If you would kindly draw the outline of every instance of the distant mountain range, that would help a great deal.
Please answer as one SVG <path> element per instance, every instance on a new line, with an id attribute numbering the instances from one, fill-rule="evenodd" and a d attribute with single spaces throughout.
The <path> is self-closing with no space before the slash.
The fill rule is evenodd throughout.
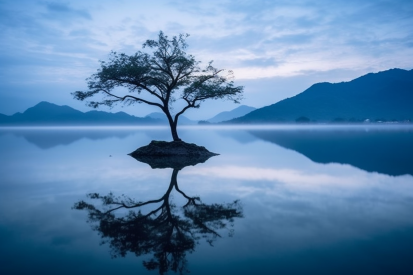
<path id="1" fill-rule="evenodd" d="M 281 101 L 272 105 L 258 109 L 242 117 L 231 120 L 229 123 L 252 123 L 256 124 L 260 123 L 307 122 L 359 122 L 367 120 L 370 121 L 390 121 L 394 120 L 398 121 L 413 120 L 413 70 L 392 69 L 383 72 L 367 74 L 351 81 L 333 84 L 331 83 L 321 83 L 315 84 L 303 92 L 293 97 Z"/>
<path id="2" fill-rule="evenodd" d="M 396 121 L 413 121 L 413 70 L 392 69 L 381 72 L 368 74 L 348 82 L 334 83 L 321 83 L 315 84 L 303 92 L 295 96 L 259 109 L 243 105 L 231 111 L 221 112 L 203 123 L 214 123 L 253 124 L 309 122 L 318 122 L 322 123 L 331 122 Z M 60 106 L 46 102 L 42 102 L 28 109 L 23 113 L 17 113 L 11 116 L 0 114 L 0 125 L 18 125 L 22 126 L 45 125 L 51 126 L 56 125 L 161 125 L 168 124 L 164 113 L 152 113 L 145 117 L 136 117 L 123 112 L 111 113 L 93 110 L 85 113 L 74 109 L 68 106 Z M 179 125 L 190 125 L 198 123 L 184 116 L 180 116 Z"/>
<path id="3" fill-rule="evenodd" d="M 44 125 L 48 126 L 67 125 L 71 125 L 75 126 L 80 125 L 148 125 L 159 124 L 163 123 L 159 120 L 151 118 L 143 118 L 132 116 L 123 112 L 111 113 L 93 110 L 85 113 L 74 109 L 68 106 L 60 106 L 47 102 L 43 101 L 33 107 L 29 108 L 23 113 L 17 113 L 11 116 L 7 116 L 2 114 L 0 116 L 0 125 L 39 126 Z"/>
<path id="4" fill-rule="evenodd" d="M 213 117 L 207 120 L 202 120 L 200 124 L 213 123 L 217 123 L 230 120 L 236 118 L 243 116 L 249 113 L 254 110 L 256 110 L 256 108 L 244 105 L 242 105 L 230 111 L 226 111 L 219 113 Z M 155 112 L 145 116 L 154 119 L 158 119 L 162 121 L 166 124 L 168 123 L 165 114 L 160 112 Z M 179 118 L 178 123 L 182 125 L 194 125 L 198 123 L 198 121 L 195 121 L 188 118 L 182 115 Z"/>
<path id="5" fill-rule="evenodd" d="M 138 117 L 130 115 L 124 112 L 111 113 L 102 111 L 94 111 L 82 112 L 65 105 L 64 106 L 60 106 L 47 102 L 43 101 L 21 113 L 17 113 L 11 116 L 0 114 L 0 125 L 5 126 L 71 126 L 94 125 L 121 125 L 119 126 L 126 125 L 167 125 L 168 123 L 166 116 L 160 112 L 155 112 L 143 117 Z M 245 110 L 253 107 L 241 106 L 234 110 L 227 112 L 219 113 L 216 117 L 224 119 L 229 117 L 234 118 L 236 114 L 240 114 Z M 199 123 L 181 115 L 179 118 L 179 125 L 194 125 Z M 224 114 L 231 114 L 229 116 Z M 241 109 L 241 111 L 236 109 Z"/>
<path id="6" fill-rule="evenodd" d="M 211 118 L 205 121 L 207 121 L 211 123 L 217 123 L 230 120 L 236 118 L 244 116 L 249 113 L 255 110 L 256 110 L 256 108 L 244 105 L 242 105 L 230 111 L 226 111 L 222 112 Z"/>
<path id="7" fill-rule="evenodd" d="M 160 121 L 164 124 L 168 124 L 168 122 L 167 118 L 165 114 L 160 112 L 154 112 L 147 115 L 146 118 L 150 118 L 155 119 Z M 180 115 L 178 120 L 178 124 L 181 125 L 192 125 L 197 124 L 197 121 L 190 120 L 190 119 L 182 115 Z"/>

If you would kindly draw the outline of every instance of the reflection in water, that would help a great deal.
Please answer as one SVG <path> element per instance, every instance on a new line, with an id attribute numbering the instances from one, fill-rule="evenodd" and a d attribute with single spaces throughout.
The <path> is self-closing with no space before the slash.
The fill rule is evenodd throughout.
<path id="1" fill-rule="evenodd" d="M 49 149 L 61 145 L 67 146 L 79 140 L 84 138 L 96 141 L 113 137 L 120 138 L 125 138 L 135 132 L 127 129 L 115 131 L 103 128 L 83 127 L 59 127 L 37 128 L 32 128 L 1 129 L 0 134 L 10 133 L 18 137 L 22 137 L 30 143 L 35 145 L 41 149 Z"/>
<path id="2" fill-rule="evenodd" d="M 283 130 L 260 130 L 248 131 L 254 136 L 286 148 L 299 152 L 315 162 L 322 163 L 339 163 L 351 165 L 369 172 L 376 172 L 396 176 L 406 174 L 413 175 L 413 128 L 392 129 L 391 127 L 373 128 L 346 128 L 341 128 L 314 129 L 310 128 Z"/>
<path id="3" fill-rule="evenodd" d="M 125 196 L 117 197 L 113 194 L 101 195 L 97 193 L 89 194 L 88 198 L 101 200 L 102 207 L 97 207 L 93 204 L 82 201 L 75 203 L 74 209 L 87 210 L 89 222 L 97 223 L 93 228 L 103 237 L 103 243 L 109 243 L 113 257 L 124 256 L 130 251 L 137 256 L 148 254 L 154 255 L 149 261 L 143 261 L 143 265 L 149 270 L 158 269 L 161 275 L 171 270 L 181 274 L 187 272 L 186 262 L 186 252 L 193 252 L 198 241 L 203 238 L 211 245 L 216 238 L 221 236 L 219 232 L 222 229 L 229 229 L 229 236 L 233 235 L 233 228 L 234 219 L 243 217 L 241 204 L 238 200 L 225 204 L 204 204 L 199 197 L 191 197 L 178 188 L 177 174 L 184 166 L 176 160 L 172 162 L 174 167 L 168 189 L 161 198 L 145 201 L 137 201 Z M 185 198 L 186 203 L 181 208 L 171 201 L 171 194 L 174 189 Z M 153 161 L 157 164 L 150 166 L 167 166 L 168 159 L 163 159 L 164 163 L 159 165 L 159 159 Z M 197 160 L 192 161 L 182 159 L 186 165 L 194 165 L 200 161 Z M 125 209 L 130 211 L 126 214 L 115 215 L 115 211 Z M 144 209 L 151 207 L 149 211 L 143 213 Z M 150 159 L 146 158 L 146 163 L 151 164 Z"/>
<path id="4" fill-rule="evenodd" d="M 91 126 L 89 127 L 14 127 L 4 128 L 0 127 L 0 136 L 8 134 L 11 134 L 18 137 L 23 137 L 25 140 L 41 149 L 49 149 L 60 145 L 67 146 L 81 139 L 88 139 L 94 141 L 113 138 L 123 139 L 140 131 L 144 130 L 145 135 L 149 136 L 152 140 L 155 139 L 162 140 L 169 137 L 170 133 L 162 129 L 168 129 L 162 126 L 134 127 L 97 127 Z"/>

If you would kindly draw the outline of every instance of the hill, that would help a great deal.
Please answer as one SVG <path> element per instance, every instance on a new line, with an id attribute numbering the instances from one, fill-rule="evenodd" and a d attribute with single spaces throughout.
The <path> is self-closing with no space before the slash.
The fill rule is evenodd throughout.
<path id="1" fill-rule="evenodd" d="M 213 123 L 217 123 L 225 121 L 244 116 L 249 113 L 255 110 L 256 110 L 256 108 L 244 105 L 242 105 L 230 111 L 226 111 L 222 112 L 207 120 L 208 122 Z"/>
<path id="2" fill-rule="evenodd" d="M 413 70 L 392 69 L 383 72 L 367 74 L 349 82 L 335 83 L 321 83 L 315 84 L 303 92 L 293 97 L 281 101 L 272 105 L 258 109 L 242 117 L 230 121 L 230 123 L 275 123 L 280 122 L 311 121 L 316 122 L 347 121 L 352 122 L 363 121 L 367 119 L 371 121 L 385 120 L 389 121 L 394 120 L 401 121 L 408 120 L 413 121 Z"/>
<path id="3" fill-rule="evenodd" d="M 168 122 L 167 118 L 165 114 L 160 112 L 155 112 L 151 113 L 144 117 L 158 120 L 164 124 L 168 124 Z M 178 120 L 178 124 L 181 125 L 193 125 L 197 123 L 196 121 L 191 120 L 188 118 L 182 115 L 180 115 Z"/>
<path id="4" fill-rule="evenodd" d="M 88 125 L 138 125 L 159 124 L 161 121 L 150 118 L 141 118 L 129 115 L 123 112 L 111 113 L 100 111 L 96 111 L 82 112 L 65 105 L 66 106 L 60 106 L 47 102 L 43 101 L 33 107 L 29 108 L 24 113 L 17 113 L 11 116 L 0 115 L 0 125 L 21 126 L 52 126 L 63 125 L 67 126 L 71 125 L 75 126 Z"/>

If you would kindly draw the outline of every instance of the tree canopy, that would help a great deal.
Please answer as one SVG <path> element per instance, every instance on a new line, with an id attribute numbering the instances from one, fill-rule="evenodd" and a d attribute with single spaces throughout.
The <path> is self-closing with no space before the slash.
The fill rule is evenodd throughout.
<path id="1" fill-rule="evenodd" d="M 104 96 L 98 100 L 91 100 L 87 104 L 95 109 L 101 105 L 112 106 L 118 103 L 129 105 L 137 103 L 144 103 L 159 107 L 165 114 L 169 123 L 174 142 L 180 140 L 176 129 L 179 117 L 183 113 L 190 108 L 199 108 L 201 103 L 208 99 L 222 99 L 231 100 L 237 104 L 242 97 L 243 87 L 234 85 L 232 70 L 217 69 L 213 66 L 211 61 L 201 69 L 201 62 L 196 60 L 194 56 L 186 53 L 187 46 L 186 39 L 189 35 L 181 34 L 170 39 L 161 30 L 157 40 L 148 40 L 142 45 L 146 52 L 139 51 L 132 55 L 111 51 L 109 61 L 100 61 L 101 68 L 87 79 L 88 91 L 77 91 L 72 93 L 75 99 L 84 101 L 99 94 Z M 172 103 L 181 99 L 184 103 L 183 108 L 172 116 Z M 121 87 L 126 88 L 127 92 L 122 93 L 114 89 Z"/>

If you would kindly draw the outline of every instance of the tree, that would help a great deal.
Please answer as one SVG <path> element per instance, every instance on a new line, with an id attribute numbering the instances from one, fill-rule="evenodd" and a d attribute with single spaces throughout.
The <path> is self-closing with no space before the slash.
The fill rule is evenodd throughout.
<path id="1" fill-rule="evenodd" d="M 243 86 L 235 86 L 232 80 L 233 72 L 228 70 L 224 76 L 225 70 L 213 67 L 211 60 L 205 68 L 201 69 L 200 61 L 196 61 L 195 57 L 186 53 L 187 44 L 185 40 L 189 35 L 180 34 L 178 37 L 174 36 L 171 40 L 161 31 L 157 40 L 147 40 L 142 47 L 148 49 L 149 53 L 139 51 L 131 56 L 121 53 L 111 52 L 109 62 L 100 61 L 101 67 L 97 72 L 87 79 L 88 91 L 77 91 L 73 93 L 74 98 L 82 101 L 100 94 L 104 96 L 100 101 L 89 101 L 88 105 L 94 108 L 105 105 L 110 107 L 118 103 L 129 105 L 137 103 L 144 103 L 158 107 L 166 114 L 174 141 L 180 141 L 177 131 L 177 124 L 180 115 L 190 108 L 199 108 L 201 103 L 208 99 L 227 99 L 238 103 L 242 96 Z M 184 103 L 184 107 L 172 117 L 172 103 L 181 99 Z M 121 95 L 119 91 L 113 90 L 120 87 L 125 88 L 129 91 Z"/>

